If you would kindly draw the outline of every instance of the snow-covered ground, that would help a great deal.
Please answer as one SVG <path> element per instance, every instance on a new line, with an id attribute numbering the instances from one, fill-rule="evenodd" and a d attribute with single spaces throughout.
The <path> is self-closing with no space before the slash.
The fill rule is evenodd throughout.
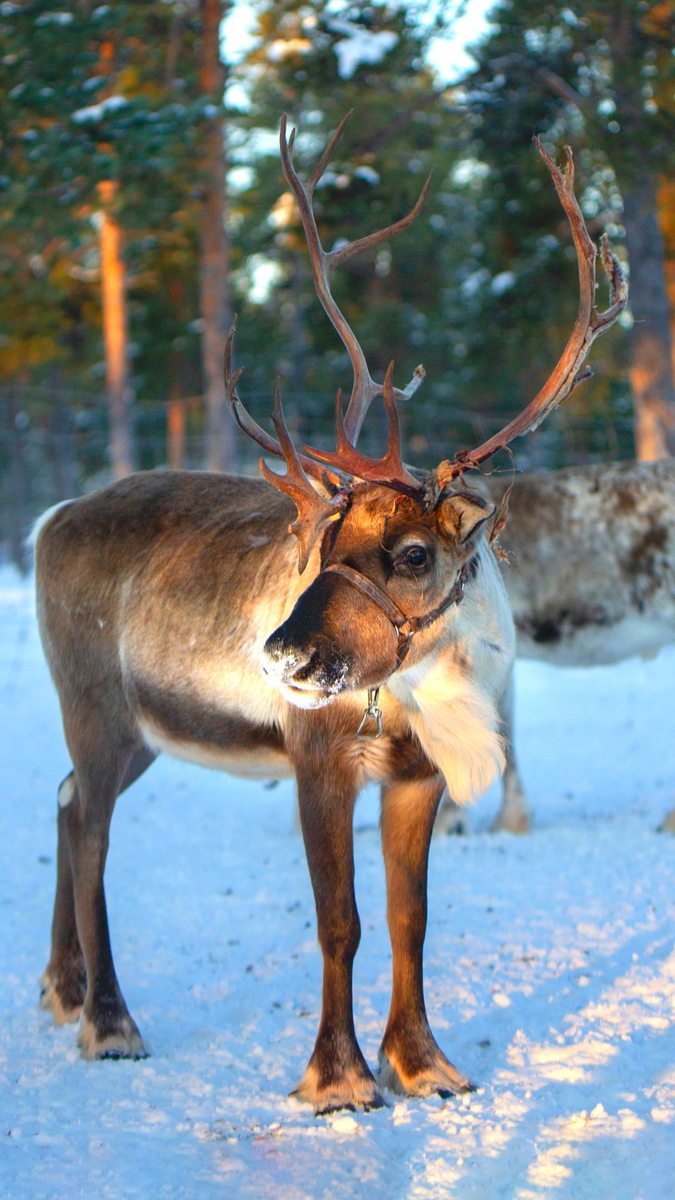
<path id="1" fill-rule="evenodd" d="M 430 919 L 426 956 L 427 998 L 433 1027 L 449 1056 L 481 1085 L 477 1094 L 463 1099 L 394 1102 L 387 1111 L 318 1119 L 288 1097 L 312 1049 L 320 1002 L 320 964 L 310 888 L 290 785 L 271 790 L 162 759 L 120 800 L 113 824 L 107 890 L 115 959 L 125 996 L 153 1053 L 147 1062 L 85 1064 L 75 1050 L 75 1028 L 54 1029 L 37 1005 L 39 976 L 47 961 L 54 874 L 56 786 L 69 768 L 56 701 L 41 654 L 29 590 L 5 567 L 0 572 L 0 735 L 2 739 L 0 1031 L 0 1195 L 10 1200 L 188 1197 L 192 1200 L 325 1200 L 344 1197 L 610 1200 L 672 1200 L 675 1176 L 675 838 L 653 831 L 675 799 L 675 651 L 611 668 L 559 671 L 537 664 L 518 664 L 518 742 L 523 773 L 536 814 L 536 830 L 524 839 L 486 833 L 498 799 L 495 791 L 475 807 L 470 837 L 436 840 L 430 866 Z M 364 1053 L 373 1064 L 387 1012 L 390 968 L 375 797 L 368 794 L 356 810 L 357 890 L 364 933 L 355 975 L 356 1025 Z"/>

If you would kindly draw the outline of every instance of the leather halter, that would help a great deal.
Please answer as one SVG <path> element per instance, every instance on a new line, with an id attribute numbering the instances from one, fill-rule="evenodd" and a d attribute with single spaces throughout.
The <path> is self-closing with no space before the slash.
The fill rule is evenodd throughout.
<path id="1" fill-rule="evenodd" d="M 461 602 L 465 586 L 478 562 L 475 555 L 462 566 L 449 592 L 436 608 L 425 614 L 408 616 L 380 587 L 360 572 L 342 563 L 329 564 L 323 571 L 338 574 L 363 594 L 383 612 L 394 628 L 399 640 L 395 671 L 401 665 L 409 651 L 413 636 L 417 633 L 427 628 L 443 615 L 450 607 Z"/>

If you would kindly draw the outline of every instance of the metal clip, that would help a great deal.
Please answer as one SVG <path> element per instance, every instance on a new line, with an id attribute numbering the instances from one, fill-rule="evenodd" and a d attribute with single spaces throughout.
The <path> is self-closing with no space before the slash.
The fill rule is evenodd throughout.
<path id="1" fill-rule="evenodd" d="M 382 736 L 382 712 L 378 705 L 380 686 L 368 689 L 368 702 L 356 734 L 357 738 L 376 740 Z M 362 732 L 370 719 L 376 721 L 377 729 L 376 733 L 366 733 Z"/>

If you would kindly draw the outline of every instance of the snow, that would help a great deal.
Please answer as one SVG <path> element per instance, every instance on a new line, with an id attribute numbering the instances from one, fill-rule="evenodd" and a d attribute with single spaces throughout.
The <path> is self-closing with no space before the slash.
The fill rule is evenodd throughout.
<path id="1" fill-rule="evenodd" d="M 433 1028 L 452 1060 L 479 1083 L 478 1094 L 444 1102 L 391 1099 L 388 1110 L 318 1118 L 288 1097 L 311 1053 L 319 1010 L 321 973 L 311 892 L 289 784 L 272 790 L 167 760 L 159 760 L 118 802 L 106 879 L 113 946 L 122 989 L 153 1054 L 146 1062 L 83 1063 L 76 1052 L 74 1027 L 55 1029 L 37 1006 L 39 978 L 47 960 L 54 878 L 56 787 L 69 768 L 56 701 L 40 650 L 29 587 L 6 567 L 0 569 L 0 727 L 4 744 L 0 893 L 4 933 L 0 953 L 0 1194 L 10 1200 L 189 1197 L 199 1200 L 322 1200 L 329 1197 L 507 1200 L 670 1200 L 675 1172 L 675 838 L 653 832 L 675 799 L 672 685 L 675 651 L 606 668 L 558 671 L 541 663 L 519 663 L 517 723 L 521 767 L 535 813 L 535 832 L 523 838 L 486 833 L 499 798 L 495 790 L 474 808 L 471 836 L 436 840 L 430 863 L 430 917 L 426 956 L 427 1002 Z M 375 794 L 367 793 L 356 810 L 356 869 L 363 938 L 355 973 L 355 1022 L 364 1054 L 374 1064 L 387 1010 L 390 967 Z"/>
<path id="2" fill-rule="evenodd" d="M 116 111 L 123 107 L 127 106 L 129 102 L 124 96 L 118 95 L 113 95 L 106 98 L 96 105 L 84 107 L 74 111 L 71 115 L 71 119 L 77 123 L 83 123 L 89 121 L 96 121 L 101 120 L 106 113 Z"/>
<path id="3" fill-rule="evenodd" d="M 338 73 L 341 79 L 350 79 L 360 64 L 378 64 L 398 42 L 398 35 L 392 31 L 385 30 L 373 32 L 360 25 L 341 19 L 326 20 L 327 27 L 336 32 L 345 34 L 345 38 L 334 44 L 333 48 L 338 59 Z"/>
<path id="4" fill-rule="evenodd" d="M 66 11 L 60 12 L 46 12 L 37 17 L 35 23 L 37 26 L 53 23 L 64 25 L 70 24 L 73 20 L 73 13 Z"/>

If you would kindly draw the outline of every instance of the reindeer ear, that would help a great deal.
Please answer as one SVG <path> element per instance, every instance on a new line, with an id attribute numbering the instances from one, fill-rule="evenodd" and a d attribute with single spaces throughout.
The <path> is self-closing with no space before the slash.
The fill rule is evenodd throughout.
<path id="1" fill-rule="evenodd" d="M 461 544 L 465 544 L 496 511 L 495 505 L 476 494 L 454 493 L 445 498 L 440 506 L 438 516 L 439 533 L 444 536 Z"/>

